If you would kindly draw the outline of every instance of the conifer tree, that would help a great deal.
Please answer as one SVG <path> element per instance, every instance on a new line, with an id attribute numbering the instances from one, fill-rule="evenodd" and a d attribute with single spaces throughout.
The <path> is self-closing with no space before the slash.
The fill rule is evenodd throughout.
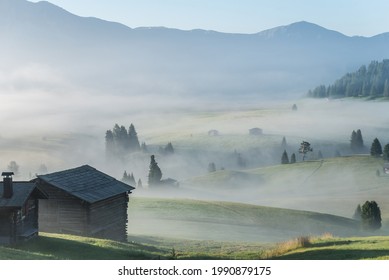
<path id="1" fill-rule="evenodd" d="M 143 185 L 141 179 L 139 178 L 137 185 L 138 188 L 143 188 Z"/>
<path id="2" fill-rule="evenodd" d="M 128 131 L 128 148 L 130 152 L 139 151 L 140 149 L 139 139 L 138 138 L 137 133 L 133 124 L 131 122 L 131 124 Z"/>
<path id="3" fill-rule="evenodd" d="M 211 173 L 216 171 L 216 166 L 214 162 L 210 162 L 212 163 L 209 163 L 208 168 L 208 172 Z"/>
<path id="4" fill-rule="evenodd" d="M 296 156 L 294 152 L 291 156 L 290 163 L 292 164 L 296 163 Z"/>
<path id="5" fill-rule="evenodd" d="M 381 228 L 381 213 L 380 209 L 375 201 L 366 201 L 361 208 L 361 213 L 362 227 L 367 230 L 376 230 L 380 228 Z"/>
<path id="6" fill-rule="evenodd" d="M 364 143 L 361 130 L 359 128 L 357 131 L 353 130 L 351 136 L 350 143 L 350 147 L 353 152 L 357 153 L 363 151 L 364 147 Z"/>
<path id="7" fill-rule="evenodd" d="M 168 155 L 170 154 L 174 154 L 174 150 L 173 146 L 171 142 L 169 142 L 164 149 L 164 153 Z"/>
<path id="8" fill-rule="evenodd" d="M 134 176 L 132 172 L 131 175 L 128 176 L 128 183 L 133 186 L 137 185 L 136 184 L 136 181 Z"/>
<path id="9" fill-rule="evenodd" d="M 122 180 L 120 180 L 126 183 L 128 183 L 128 175 L 126 171 L 124 171 L 124 173 L 122 177 Z"/>
<path id="10" fill-rule="evenodd" d="M 157 185 L 160 184 L 161 178 L 162 178 L 162 174 L 161 170 L 158 165 L 155 159 L 155 155 L 151 155 L 151 159 L 149 167 L 148 182 L 149 187 L 152 187 Z"/>
<path id="11" fill-rule="evenodd" d="M 357 151 L 357 135 L 355 131 L 356 130 L 353 130 L 351 136 L 350 143 L 350 147 L 353 152 Z"/>
<path id="12" fill-rule="evenodd" d="M 371 144 L 370 154 L 375 157 L 377 157 L 381 156 L 382 152 L 382 147 L 378 139 L 376 137 L 373 141 L 372 146 Z"/>
<path id="13" fill-rule="evenodd" d="M 361 150 L 364 148 L 364 143 L 361 130 L 359 128 L 356 133 L 356 138 L 357 148 Z"/>
<path id="14" fill-rule="evenodd" d="M 281 164 L 289 164 L 289 158 L 287 153 L 285 149 L 282 155 L 281 162 Z"/>
<path id="15" fill-rule="evenodd" d="M 389 161 L 389 144 L 387 144 L 384 146 L 383 153 L 383 158 L 385 161 Z"/>
<path id="16" fill-rule="evenodd" d="M 110 157 L 114 156 L 115 152 L 115 147 L 114 138 L 113 134 L 111 130 L 107 130 L 106 132 L 105 141 L 106 147 L 105 145 L 106 150 L 106 154 L 109 158 Z"/>

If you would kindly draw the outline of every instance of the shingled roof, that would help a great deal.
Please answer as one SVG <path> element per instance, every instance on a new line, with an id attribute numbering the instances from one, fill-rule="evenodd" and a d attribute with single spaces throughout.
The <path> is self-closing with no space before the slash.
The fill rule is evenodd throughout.
<path id="1" fill-rule="evenodd" d="M 34 191 L 38 192 L 40 198 L 46 198 L 46 197 L 42 192 L 37 190 L 36 187 L 35 183 L 31 182 L 13 182 L 13 193 L 12 197 L 8 198 L 4 198 L 3 195 L 3 182 L 0 182 L 0 208 L 19 208 L 23 207 L 23 206 L 27 200 Z"/>
<path id="2" fill-rule="evenodd" d="M 84 165 L 73 169 L 66 170 L 44 175 L 38 175 L 37 177 L 41 180 L 74 196 L 89 203 L 93 203 L 99 201 L 124 193 L 130 192 L 135 188 L 124 183 L 88 165 Z"/>

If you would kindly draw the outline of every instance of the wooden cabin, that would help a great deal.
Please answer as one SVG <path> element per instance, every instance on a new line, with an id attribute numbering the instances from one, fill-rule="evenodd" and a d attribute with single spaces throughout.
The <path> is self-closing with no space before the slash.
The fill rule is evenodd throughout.
<path id="1" fill-rule="evenodd" d="M 116 240 L 119 241 L 127 241 L 127 214 L 129 195 L 134 188 L 103 173 L 88 165 L 84 165 L 76 168 L 44 175 L 38 175 L 36 181 L 39 187 L 48 195 L 48 199 L 40 201 L 39 214 L 40 231 L 58 233 L 62 233 Z"/>
<path id="2" fill-rule="evenodd" d="M 261 135 L 263 134 L 263 130 L 259 128 L 256 127 L 254 128 L 249 129 L 249 135 Z"/>
<path id="3" fill-rule="evenodd" d="M 2 172 L 3 180 L 0 184 L 0 244 L 13 244 L 19 241 L 29 239 L 38 235 L 38 199 L 42 199 L 47 198 L 45 194 L 36 187 L 35 183 L 31 182 L 13 182 L 12 178 L 13 172 Z"/>

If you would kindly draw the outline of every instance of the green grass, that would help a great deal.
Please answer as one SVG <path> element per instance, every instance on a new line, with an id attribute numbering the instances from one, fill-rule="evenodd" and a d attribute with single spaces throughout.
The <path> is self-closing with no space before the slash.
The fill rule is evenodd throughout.
<path id="1" fill-rule="evenodd" d="M 193 260 L 200 259 L 221 259 L 225 260 L 236 259 L 248 260 L 255 259 L 316 260 L 351 260 L 368 259 L 385 260 L 389 259 L 389 236 L 355 237 L 338 238 L 327 235 L 316 237 L 303 237 L 276 244 L 267 244 L 248 242 L 234 242 L 204 241 L 141 236 L 129 236 L 129 243 L 125 243 L 68 235 L 43 233 L 37 239 L 22 243 L 14 247 L 0 247 L 0 260 L 45 260 L 56 259 L 89 260 L 106 260 L 141 259 L 145 260 L 154 259 L 189 259 Z"/>
<path id="2" fill-rule="evenodd" d="M 37 238 L 9 247 L 0 247 L 0 259 L 71 259 L 75 260 L 90 259 L 101 259 L 105 260 L 112 259 L 152 259 L 159 258 L 168 254 L 168 252 L 152 246 L 145 245 L 134 243 L 124 243 L 108 240 L 83 237 L 70 235 L 60 234 L 41 233 Z"/>
<path id="3" fill-rule="evenodd" d="M 371 237 L 360 237 L 338 238 L 329 237 L 325 238 L 312 238 L 310 242 L 304 246 L 294 246 L 293 242 L 286 242 L 283 244 L 278 244 L 275 249 L 271 249 L 263 253 L 262 257 L 265 258 L 268 253 L 268 259 L 304 260 L 357 260 L 364 259 L 389 260 L 389 236 L 373 236 Z"/>
<path id="4" fill-rule="evenodd" d="M 211 191 L 222 194 L 228 192 L 231 199 L 247 201 L 253 204 L 264 205 L 272 205 L 285 208 L 307 210 L 349 217 L 352 216 L 357 205 L 362 204 L 367 200 L 376 200 L 381 209 L 384 224 L 389 224 L 389 175 L 383 173 L 383 159 L 365 155 L 349 156 L 331 158 L 327 158 L 323 160 L 300 162 L 295 164 L 277 165 L 248 170 L 234 171 L 227 170 L 203 175 L 186 180 L 182 183 L 182 187 L 189 187 L 194 189 Z M 377 177 L 377 169 L 381 175 Z"/>
<path id="5" fill-rule="evenodd" d="M 305 234 L 317 235 L 327 232 L 342 236 L 359 233 L 359 225 L 353 220 L 342 217 L 312 212 L 268 207 L 239 203 L 182 199 L 144 198 L 132 198 L 129 205 L 129 224 L 128 231 L 130 235 L 148 235 L 188 239 L 251 242 L 268 242 L 279 241 Z"/>

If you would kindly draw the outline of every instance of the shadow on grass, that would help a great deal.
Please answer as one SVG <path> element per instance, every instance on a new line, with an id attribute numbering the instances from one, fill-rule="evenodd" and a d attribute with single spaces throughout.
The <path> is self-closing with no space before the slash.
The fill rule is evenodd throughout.
<path id="1" fill-rule="evenodd" d="M 110 260 L 133 259 L 158 259 L 162 255 L 167 253 L 155 247 L 132 243 L 122 243 L 110 241 L 94 242 L 89 243 L 81 241 L 64 239 L 53 237 L 38 236 L 36 239 L 14 246 L 15 249 L 26 250 L 24 251 L 33 252 L 49 256 L 47 258 L 79 260 Z"/>
<path id="2" fill-rule="evenodd" d="M 357 250 L 347 249 L 320 249 L 316 250 L 310 250 L 302 252 L 298 252 L 278 257 L 272 259 L 295 260 L 354 260 L 371 258 L 375 258 L 386 257 L 389 259 L 389 250 L 361 250 L 355 249 Z"/>

